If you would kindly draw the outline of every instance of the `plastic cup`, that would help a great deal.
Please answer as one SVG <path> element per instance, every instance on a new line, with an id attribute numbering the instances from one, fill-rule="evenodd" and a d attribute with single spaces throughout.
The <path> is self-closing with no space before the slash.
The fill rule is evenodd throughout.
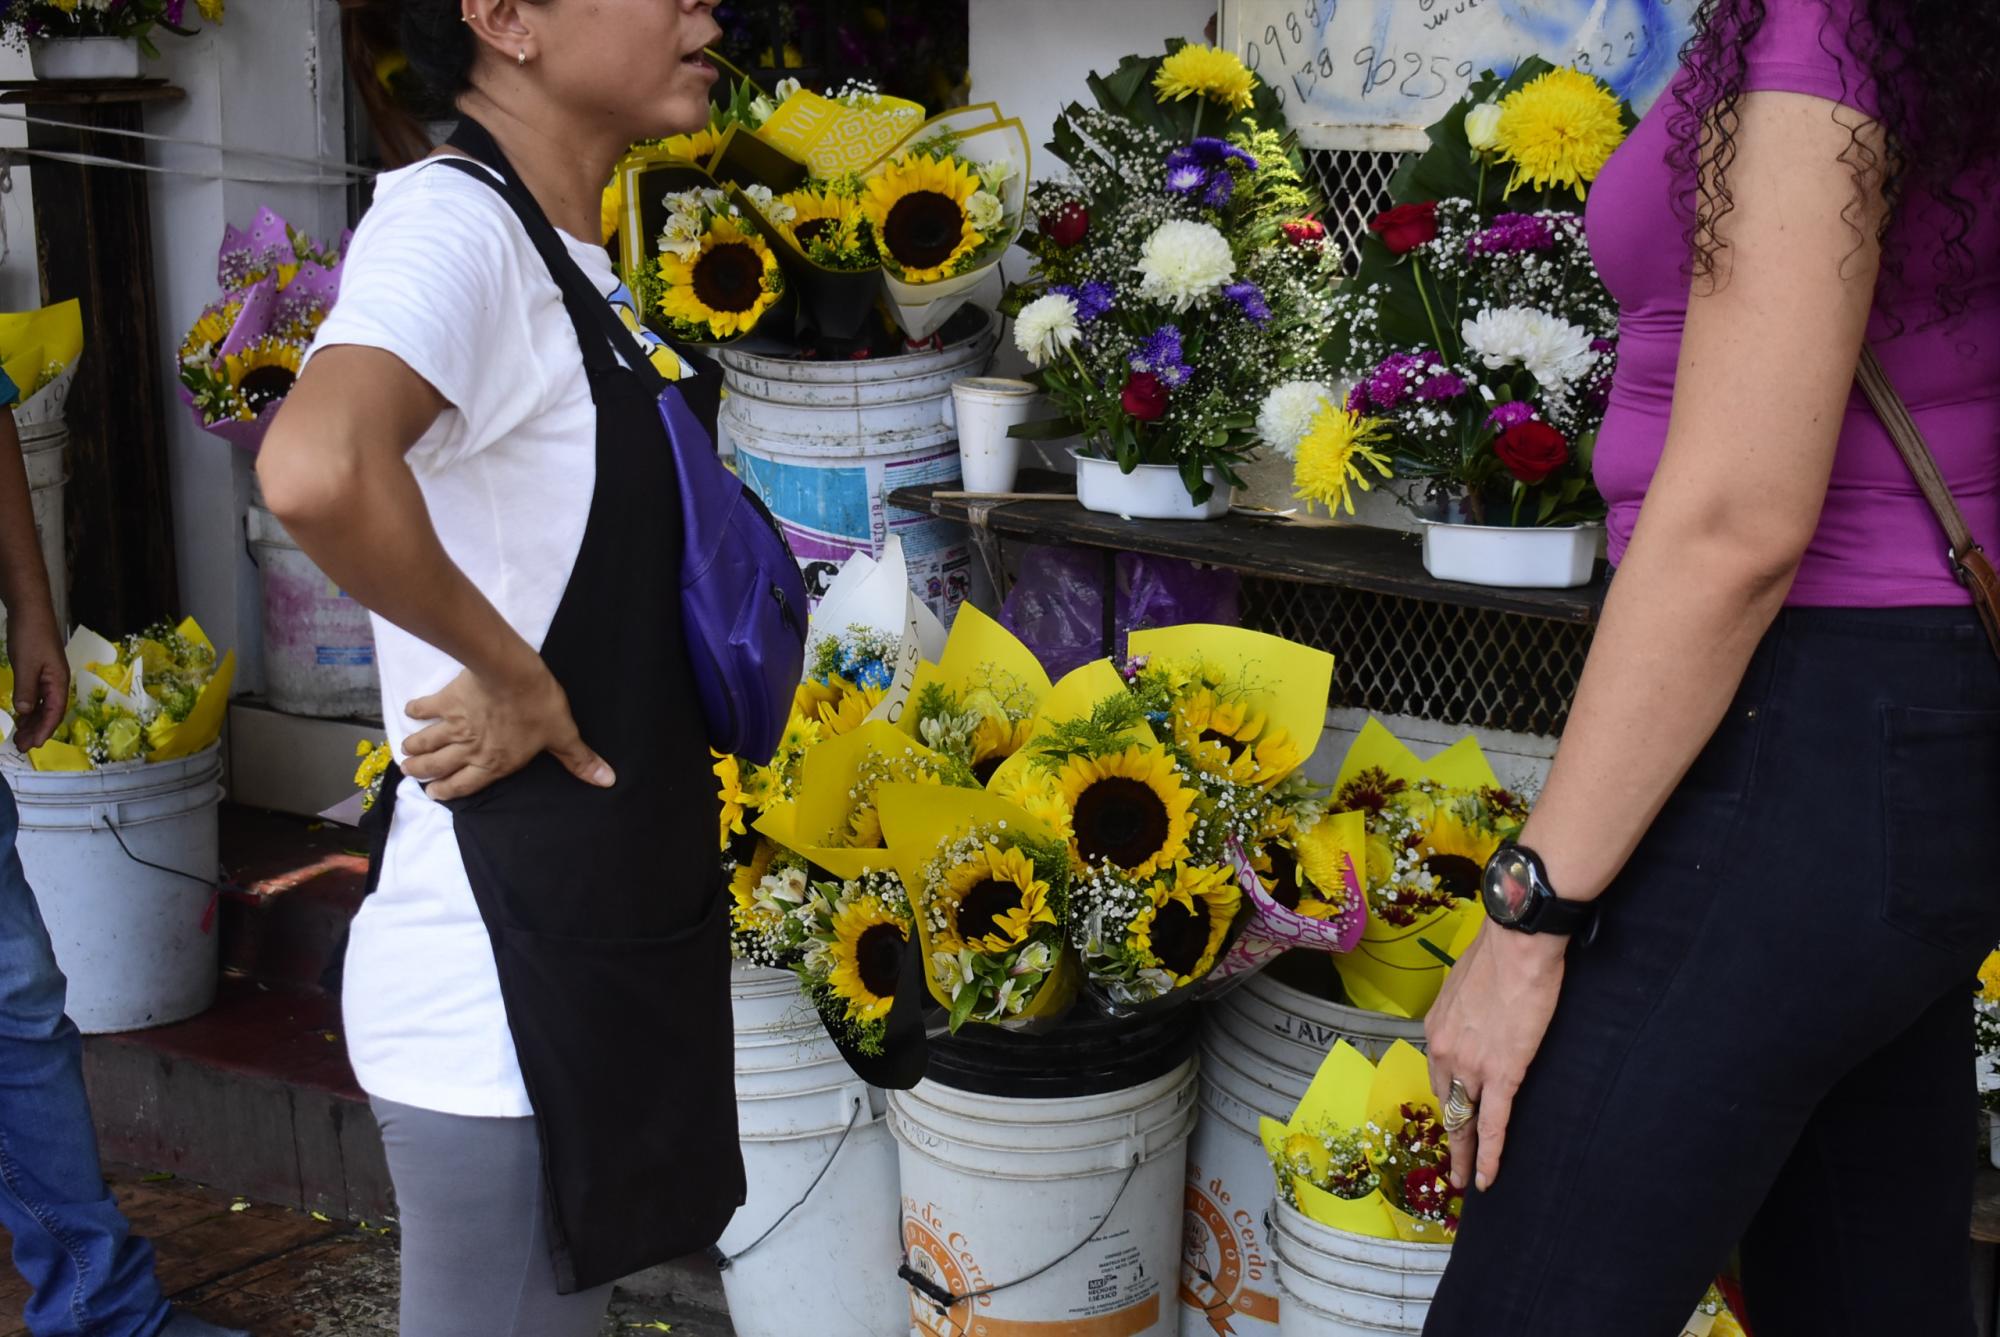
<path id="1" fill-rule="evenodd" d="M 1021 441 L 1008 435 L 1008 428 L 1030 419 L 1037 391 L 1029 382 L 1003 378 L 981 377 L 956 380 L 952 386 L 952 402 L 960 450 L 962 487 L 973 493 L 1004 493 L 1013 490 L 1019 469 Z"/>

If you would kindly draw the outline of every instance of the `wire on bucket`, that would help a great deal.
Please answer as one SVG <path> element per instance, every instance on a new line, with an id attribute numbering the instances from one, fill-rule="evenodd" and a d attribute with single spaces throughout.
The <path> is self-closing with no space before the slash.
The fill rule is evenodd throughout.
<path id="1" fill-rule="evenodd" d="M 826 1162 L 798 1200 L 775 1220 L 757 1239 L 733 1254 L 725 1254 L 717 1247 L 711 1247 L 711 1257 L 718 1271 L 726 1270 L 765 1242 L 799 1207 L 803 1206 L 829 1171 L 859 1119 L 864 1102 L 863 1097 L 857 1096 L 848 1122 Z"/>

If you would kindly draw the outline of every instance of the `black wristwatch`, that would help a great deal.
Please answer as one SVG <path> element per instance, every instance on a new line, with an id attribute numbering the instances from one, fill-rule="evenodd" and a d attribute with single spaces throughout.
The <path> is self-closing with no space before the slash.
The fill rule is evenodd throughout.
<path id="1" fill-rule="evenodd" d="M 1505 929 L 1534 934 L 1573 935 L 1586 929 L 1594 937 L 1595 903 L 1564 900 L 1551 888 L 1542 859 L 1531 849 L 1511 842 L 1501 846 L 1486 864 L 1482 878 L 1482 900 L 1489 919 Z"/>

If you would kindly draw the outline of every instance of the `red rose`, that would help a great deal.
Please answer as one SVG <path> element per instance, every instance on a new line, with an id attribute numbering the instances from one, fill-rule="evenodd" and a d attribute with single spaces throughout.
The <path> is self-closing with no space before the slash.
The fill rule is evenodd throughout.
<path id="1" fill-rule="evenodd" d="M 1400 205 L 1377 217 L 1369 225 L 1393 254 L 1403 255 L 1434 239 L 1438 232 L 1435 202 Z"/>
<path id="2" fill-rule="evenodd" d="M 1082 242 L 1088 233 L 1091 219 L 1087 208 L 1081 203 L 1071 202 L 1039 219 L 1040 230 L 1062 249 L 1070 249 Z"/>
<path id="3" fill-rule="evenodd" d="M 1327 233 L 1325 225 L 1316 218 L 1310 217 L 1282 224 L 1282 229 L 1285 236 L 1292 244 L 1303 246 L 1317 246 L 1325 240 Z"/>
<path id="4" fill-rule="evenodd" d="M 1528 421 L 1504 431 L 1494 442 L 1495 454 L 1512 475 L 1522 483 L 1531 486 L 1541 483 L 1570 459 L 1569 443 L 1561 433 L 1546 423 L 1539 421 Z"/>
<path id="5" fill-rule="evenodd" d="M 1122 394 L 1122 403 L 1126 412 L 1139 421 L 1147 422 L 1158 421 L 1168 410 L 1169 393 L 1165 384 L 1158 376 L 1150 372 L 1135 372 L 1129 377 Z"/>

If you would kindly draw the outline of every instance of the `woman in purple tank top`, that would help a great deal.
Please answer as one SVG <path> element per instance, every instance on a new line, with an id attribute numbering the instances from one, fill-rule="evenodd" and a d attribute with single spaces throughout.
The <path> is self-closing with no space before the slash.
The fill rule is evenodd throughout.
<path id="1" fill-rule="evenodd" d="M 1941 528 L 1853 381 L 1864 341 L 1874 346 L 1930 444 L 1980 544 L 2000 553 L 2000 146 L 2000 5 L 1929 0 L 1704 0 L 1679 79 L 1605 168 L 1589 200 L 1589 241 L 1621 312 L 1620 366 L 1596 457 L 1618 569 L 1554 770 L 1522 840 L 1486 870 L 1487 928 L 1459 964 L 1428 1022 L 1434 1082 L 1471 1116 L 1454 1144 L 1456 1174 L 1469 1182 L 1461 1232 L 1425 1331 L 1435 1337 L 1670 1337 L 1735 1256 L 1755 1337 L 1972 1333 L 1968 1227 L 1974 1147 L 1971 997 L 1977 968 L 2000 934 L 2000 666 L 1952 572 Z"/>

